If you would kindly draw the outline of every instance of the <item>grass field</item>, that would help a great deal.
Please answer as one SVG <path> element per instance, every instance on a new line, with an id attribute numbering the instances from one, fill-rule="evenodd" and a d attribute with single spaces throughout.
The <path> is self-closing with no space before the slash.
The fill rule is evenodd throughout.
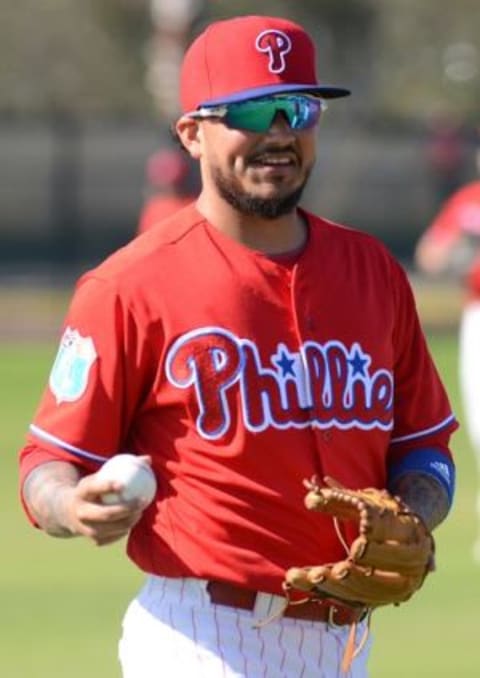
<path id="1" fill-rule="evenodd" d="M 19 506 L 17 486 L 16 453 L 21 444 L 54 352 L 53 344 L 0 344 L 0 402 L 3 460 L 0 482 L 0 512 L 1 530 L 4 535 L 1 559 L 0 598 L 0 678 L 119 678 L 116 649 L 123 609 L 141 581 L 141 577 L 124 557 L 122 545 L 99 549 L 78 540 L 63 541 L 51 539 L 29 526 Z M 474 497 L 476 478 L 475 467 L 464 430 L 455 433 L 453 444 L 458 464 L 458 487 L 455 506 L 449 520 L 437 530 L 438 569 L 415 599 L 401 607 L 378 611 L 374 616 L 372 630 L 375 640 L 370 666 L 372 678 L 478 678 L 480 674 L 480 567 L 474 565 L 471 558 L 471 545 L 475 530 Z M 462 419 L 456 380 L 456 343 L 452 334 L 431 336 L 431 346 L 458 415 Z"/>

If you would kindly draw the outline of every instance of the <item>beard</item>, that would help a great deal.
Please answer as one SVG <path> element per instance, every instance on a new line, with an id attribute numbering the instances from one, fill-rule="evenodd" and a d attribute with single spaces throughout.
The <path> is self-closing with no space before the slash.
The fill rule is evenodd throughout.
<path id="1" fill-rule="evenodd" d="M 250 216 L 273 220 L 281 216 L 291 213 L 297 206 L 300 200 L 308 180 L 310 173 L 309 169 L 304 180 L 297 188 L 286 194 L 278 197 L 264 198 L 256 196 L 244 190 L 235 179 L 225 177 L 217 166 L 215 167 L 212 174 L 214 183 L 221 197 L 231 206 L 237 211 L 245 216 Z"/>

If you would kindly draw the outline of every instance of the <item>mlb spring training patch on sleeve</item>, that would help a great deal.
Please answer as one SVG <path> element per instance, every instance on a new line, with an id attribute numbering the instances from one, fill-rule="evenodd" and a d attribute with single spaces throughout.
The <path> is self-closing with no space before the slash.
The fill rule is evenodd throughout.
<path id="1" fill-rule="evenodd" d="M 75 329 L 67 327 L 61 339 L 59 347 L 49 378 L 49 385 L 58 405 L 62 402 L 72 402 L 80 399 L 87 389 L 90 370 L 98 356 L 92 337 L 84 337 Z"/>

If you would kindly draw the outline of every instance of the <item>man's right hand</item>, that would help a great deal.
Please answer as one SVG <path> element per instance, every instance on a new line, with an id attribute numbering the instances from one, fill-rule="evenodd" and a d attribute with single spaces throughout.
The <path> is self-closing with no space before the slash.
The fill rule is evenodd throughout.
<path id="1" fill-rule="evenodd" d="M 22 491 L 24 499 L 30 512 L 40 527 L 51 536 L 61 537 L 84 536 L 98 546 L 107 545 L 125 537 L 140 518 L 144 507 L 135 502 L 106 505 L 102 504 L 102 496 L 106 493 L 117 492 L 121 489 L 117 483 L 99 478 L 96 474 L 81 476 L 76 466 L 67 462 L 59 461 L 51 461 L 40 465 L 33 469 L 25 480 Z"/>

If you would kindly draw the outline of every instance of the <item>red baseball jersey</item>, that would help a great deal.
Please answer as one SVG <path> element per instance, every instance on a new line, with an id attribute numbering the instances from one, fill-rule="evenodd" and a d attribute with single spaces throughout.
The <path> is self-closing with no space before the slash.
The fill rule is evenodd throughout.
<path id="1" fill-rule="evenodd" d="M 410 287 L 402 269 L 378 240 L 303 212 L 309 224 L 309 242 L 293 266 L 286 266 L 225 236 L 191 206 L 126 246 L 80 280 L 67 315 L 59 350 L 22 456 L 22 476 L 37 464 L 52 457 L 73 461 L 92 473 L 107 457 L 122 451 L 151 455 L 158 480 L 158 495 L 129 536 L 128 553 L 141 569 L 151 573 L 227 580 L 253 589 L 279 593 L 286 567 L 338 560 L 345 553 L 330 518 L 305 510 L 303 479 L 328 475 L 349 487 L 385 487 L 389 463 L 418 448 L 435 445 L 445 449 L 456 423 L 420 328 Z M 346 539 L 356 536 L 353 526 Z"/>
<path id="2" fill-rule="evenodd" d="M 453 245 L 462 235 L 470 236 L 480 243 L 480 181 L 474 181 L 455 192 L 446 202 L 432 223 L 427 232 L 427 236 L 435 241 Z M 470 267 L 465 279 L 469 296 L 480 300 L 480 254 L 478 254 Z"/>

